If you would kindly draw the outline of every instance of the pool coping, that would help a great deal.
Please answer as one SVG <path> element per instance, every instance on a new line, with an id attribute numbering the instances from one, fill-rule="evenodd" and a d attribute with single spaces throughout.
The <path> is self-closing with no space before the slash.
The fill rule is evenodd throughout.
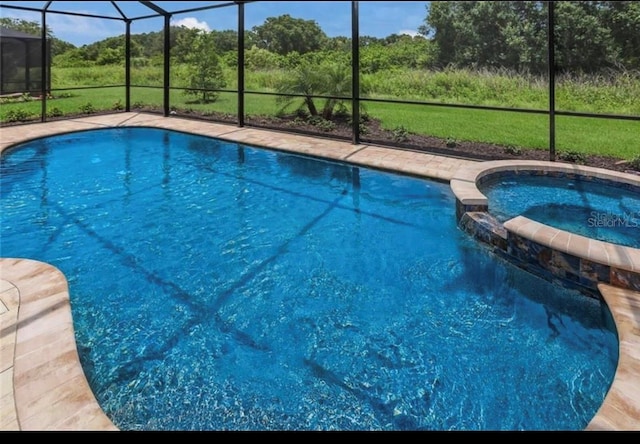
<path id="1" fill-rule="evenodd" d="M 62 273 L 53 266 L 25 258 L 0 258 L 0 430 L 90 430 L 113 431 L 118 430 L 100 408 L 85 378 L 77 353 L 67 283 Z M 1 129 L 0 151 L 28 140 L 66 132 L 118 126 L 145 126 L 169 129 L 336 160 L 448 182 L 460 192 L 467 203 L 476 203 L 466 182 L 470 182 L 469 173 L 488 163 L 468 161 L 369 145 L 359 145 L 258 129 L 246 129 L 231 125 L 136 113 L 121 113 L 116 115 L 96 116 L 62 122 L 39 123 Z M 600 283 L 598 288 L 612 313 L 619 337 L 619 361 L 612 385 L 601 407 L 585 430 L 640 430 L 640 293 Z"/>

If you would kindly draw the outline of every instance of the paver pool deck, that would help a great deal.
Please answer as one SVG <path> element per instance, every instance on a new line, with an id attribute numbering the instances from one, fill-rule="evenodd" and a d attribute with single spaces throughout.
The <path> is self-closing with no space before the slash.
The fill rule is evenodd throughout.
<path id="1" fill-rule="evenodd" d="M 76 347 L 67 282 L 63 274 L 53 266 L 26 258 L 0 258 L 0 431 L 40 430 L 69 430 L 118 431 L 116 427 L 103 412 L 90 389 L 81 366 Z M 251 128 L 142 113 L 119 113 L 108 115 L 0 128 L 0 153 L 7 147 L 33 139 L 67 132 L 111 127 L 140 126 L 162 128 L 209 136 L 242 143 L 327 158 L 364 166 L 450 182 L 461 168 L 473 169 L 477 162 L 412 151 L 339 141 Z M 602 405 L 586 429 L 618 431 L 640 430 L 640 293 L 603 284 L 598 288 L 613 315 L 619 339 L 619 360 L 613 383 Z M 634 270 L 640 270 L 640 263 L 633 263 Z"/>

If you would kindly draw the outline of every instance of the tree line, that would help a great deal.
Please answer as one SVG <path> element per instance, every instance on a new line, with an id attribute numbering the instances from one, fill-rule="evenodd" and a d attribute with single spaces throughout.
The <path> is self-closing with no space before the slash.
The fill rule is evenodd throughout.
<path id="1" fill-rule="evenodd" d="M 285 15 L 269 18 L 263 24 L 245 32 L 245 62 L 248 69 L 259 70 L 282 69 L 293 69 L 303 63 L 319 64 L 329 60 L 344 65 L 351 65 L 351 38 L 342 36 L 328 37 L 315 21 L 295 18 Z M 392 34 L 383 38 L 364 36 L 360 37 L 361 53 L 360 62 L 362 72 L 369 73 L 391 68 L 428 68 L 432 59 L 432 44 L 426 37 Z M 207 32 L 192 28 L 170 26 L 169 32 L 172 62 L 176 64 L 187 63 L 194 59 L 194 50 L 198 53 L 195 58 L 211 58 L 210 54 L 205 56 L 202 51 L 216 52 L 222 64 L 233 68 L 237 66 L 238 52 L 238 34 L 236 30 L 214 30 Z M 68 49 L 61 53 L 54 53 L 54 65 L 62 67 L 76 67 L 124 63 L 124 36 L 120 35 L 80 47 Z M 130 49 L 133 65 L 161 65 L 164 57 L 164 35 L 162 31 L 131 35 Z"/>
<path id="2" fill-rule="evenodd" d="M 542 73 L 547 70 L 548 2 L 529 1 L 433 1 L 420 32 L 431 37 L 437 49 L 435 66 L 480 67 L 503 67 L 520 72 Z M 640 69 L 640 2 L 628 1 L 556 1 L 554 13 L 555 29 L 554 33 L 556 65 L 560 71 L 592 73 L 611 68 Z"/>
<path id="3" fill-rule="evenodd" d="M 465 68 L 500 68 L 524 73 L 541 74 L 547 72 L 547 39 L 548 33 L 547 2 L 535 1 L 435 1 L 425 3 L 426 16 L 417 37 L 393 34 L 384 38 L 360 36 L 360 67 L 364 74 L 392 68 L 437 69 L 446 67 Z M 593 73 L 612 68 L 640 70 L 640 1 L 557 1 L 555 5 L 555 51 L 557 68 L 561 71 Z M 351 37 L 328 37 L 315 21 L 295 18 L 286 14 L 267 18 L 264 23 L 245 32 L 245 61 L 249 69 L 292 69 L 304 62 L 319 63 L 328 60 L 343 64 L 351 64 Z M 206 48 L 197 40 L 202 31 L 181 27 L 170 27 L 171 55 L 175 63 L 185 63 L 193 59 L 193 49 L 214 50 L 225 65 L 234 66 L 237 62 L 237 30 L 208 31 Z M 48 30 L 55 64 L 59 66 L 88 66 L 124 63 L 124 35 L 108 38 L 92 44 L 76 47 L 58 39 Z M 131 53 L 134 64 L 162 64 L 165 37 L 162 31 L 131 35 Z M 9 18 L 0 18 L 0 25 L 39 35 L 40 24 Z"/>

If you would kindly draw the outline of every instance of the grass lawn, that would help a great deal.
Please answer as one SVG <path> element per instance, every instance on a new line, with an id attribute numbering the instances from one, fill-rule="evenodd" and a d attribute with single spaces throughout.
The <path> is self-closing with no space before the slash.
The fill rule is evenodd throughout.
<path id="1" fill-rule="evenodd" d="M 369 114 L 380 119 L 384 128 L 392 130 L 401 126 L 413 133 L 430 135 L 446 139 L 474 141 L 494 143 L 506 146 L 511 145 L 525 149 L 537 148 L 548 149 L 549 143 L 549 116 L 542 114 L 537 114 L 422 106 L 414 105 L 366 102 L 365 107 Z M 640 153 L 640 122 L 599 118 L 585 118 L 562 116 L 556 116 L 556 151 L 575 151 L 587 154 L 596 154 L 629 159 Z"/>
<path id="2" fill-rule="evenodd" d="M 515 146 L 525 149 L 547 149 L 549 142 L 549 117 L 543 114 L 535 114 L 387 103 L 363 102 L 366 112 L 372 117 L 380 119 L 384 128 L 392 130 L 401 126 L 410 132 L 459 141 L 476 141 Z M 605 155 L 627 159 L 631 159 L 640 153 L 640 122 L 599 118 L 585 118 L 556 116 L 556 150 Z M 48 116 L 95 112 L 102 110 L 123 110 L 125 102 L 125 87 L 60 91 L 53 94 L 69 96 L 46 101 Z M 179 90 L 171 90 L 170 95 L 170 105 L 183 111 L 215 112 L 237 116 L 237 93 L 220 93 L 218 100 L 210 104 L 193 104 L 193 97 L 186 96 Z M 35 100 L 27 102 L 5 103 L 0 104 L 0 120 L 5 121 L 16 116 L 39 118 L 42 102 Z M 274 96 L 245 94 L 245 115 L 275 115 L 277 108 Z M 131 102 L 133 110 L 139 105 L 152 106 L 163 109 L 163 90 L 158 88 L 131 87 Z"/>

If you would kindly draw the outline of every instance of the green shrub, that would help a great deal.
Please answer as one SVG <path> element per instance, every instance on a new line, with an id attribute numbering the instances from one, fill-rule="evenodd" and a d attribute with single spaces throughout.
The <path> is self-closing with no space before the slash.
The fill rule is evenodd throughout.
<path id="1" fill-rule="evenodd" d="M 7 112 L 5 116 L 5 121 L 10 122 L 14 122 L 25 121 L 29 119 L 30 118 L 30 114 L 26 111 L 22 109 L 12 109 Z"/>
<path id="2" fill-rule="evenodd" d="M 92 114 L 96 112 L 95 107 L 89 102 L 87 102 L 87 103 L 81 106 L 80 109 L 84 114 Z"/>
<path id="3" fill-rule="evenodd" d="M 585 164 L 587 160 L 587 157 L 585 153 L 574 151 L 566 151 L 558 153 L 558 159 L 567 162 L 579 164 Z"/>
<path id="4" fill-rule="evenodd" d="M 637 155 L 631 159 L 628 163 L 629 167 L 634 170 L 639 171 L 640 171 L 640 155 Z"/>
<path id="5" fill-rule="evenodd" d="M 522 149 L 518 147 L 512 146 L 514 145 L 510 145 L 506 147 L 505 148 L 504 150 L 506 154 L 518 156 L 522 155 Z"/>
<path id="6" fill-rule="evenodd" d="M 47 111 L 47 117 L 61 117 L 64 115 L 63 111 L 56 107 L 54 107 Z"/>
<path id="7" fill-rule="evenodd" d="M 392 130 L 392 140 L 395 142 L 405 142 L 408 140 L 409 136 L 409 132 L 406 127 L 405 127 L 401 125 L 396 127 Z"/>
<path id="8" fill-rule="evenodd" d="M 329 132 L 335 129 L 335 125 L 332 121 L 328 120 L 325 119 L 320 116 L 313 116 L 308 119 L 309 123 L 314 126 L 325 132 Z"/>

